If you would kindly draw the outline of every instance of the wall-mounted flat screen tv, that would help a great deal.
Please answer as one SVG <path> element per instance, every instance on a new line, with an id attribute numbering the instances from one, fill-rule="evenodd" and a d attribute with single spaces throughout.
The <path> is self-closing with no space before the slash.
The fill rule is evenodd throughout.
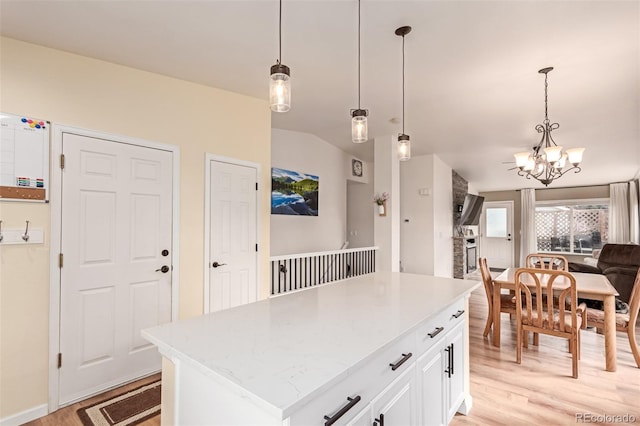
<path id="1" fill-rule="evenodd" d="M 484 197 L 476 195 L 470 194 L 466 194 L 461 215 L 460 221 L 459 225 L 478 225 L 482 209 Z"/>

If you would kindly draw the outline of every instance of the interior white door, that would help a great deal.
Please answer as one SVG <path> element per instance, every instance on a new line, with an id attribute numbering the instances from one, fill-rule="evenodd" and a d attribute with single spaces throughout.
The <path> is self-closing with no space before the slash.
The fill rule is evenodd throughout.
<path id="1" fill-rule="evenodd" d="M 62 175 L 62 223 L 61 252 L 64 256 L 61 270 L 60 343 L 62 358 L 59 387 L 59 404 L 64 405 L 113 386 L 161 369 L 161 359 L 155 347 L 140 336 L 140 329 L 171 321 L 171 288 L 170 259 L 172 223 L 172 152 L 66 133 L 62 137 L 62 151 L 66 159 Z"/>
<path id="2" fill-rule="evenodd" d="M 220 161 L 210 161 L 210 228 L 209 242 L 210 246 L 209 273 L 209 311 L 212 312 L 256 301 L 258 296 L 257 281 L 257 168 Z"/>
<path id="3" fill-rule="evenodd" d="M 481 222 L 481 250 L 483 257 L 486 257 L 488 265 L 493 268 L 508 268 L 514 266 L 513 221 L 513 202 L 484 202 Z"/>

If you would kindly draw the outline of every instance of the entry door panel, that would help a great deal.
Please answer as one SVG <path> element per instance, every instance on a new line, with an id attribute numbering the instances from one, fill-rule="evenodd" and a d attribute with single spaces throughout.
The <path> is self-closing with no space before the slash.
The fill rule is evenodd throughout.
<path id="1" fill-rule="evenodd" d="M 502 202 L 484 202 L 483 209 L 481 227 L 482 245 L 481 249 L 484 257 L 486 257 L 489 266 L 495 268 L 506 268 L 513 267 L 514 252 L 513 239 L 513 204 Z"/>
<path id="2" fill-rule="evenodd" d="M 170 321 L 171 315 L 171 274 L 157 271 L 163 265 L 171 266 L 169 256 L 162 256 L 162 250 L 171 250 L 172 206 L 172 152 L 64 133 L 62 145 L 65 161 L 62 177 L 62 227 L 61 250 L 65 258 L 61 273 L 60 346 L 62 355 L 59 402 L 63 405 L 112 386 L 160 369 L 160 357 L 153 345 L 141 338 L 139 330 Z"/>
<path id="3" fill-rule="evenodd" d="M 217 161 L 210 161 L 211 191 L 210 219 L 209 302 L 209 311 L 211 312 L 257 301 L 257 253 L 256 249 L 257 235 L 257 205 L 256 192 L 257 172 L 255 168 Z"/>

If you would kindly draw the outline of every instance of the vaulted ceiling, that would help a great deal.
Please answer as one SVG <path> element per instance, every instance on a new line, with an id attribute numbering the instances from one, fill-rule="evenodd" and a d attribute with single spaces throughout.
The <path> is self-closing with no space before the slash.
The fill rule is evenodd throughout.
<path id="1" fill-rule="evenodd" d="M 510 171 L 513 153 L 529 149 L 540 140 L 534 126 L 544 119 L 544 78 L 537 70 L 549 66 L 556 68 L 549 75 L 549 119 L 561 125 L 554 133 L 556 142 L 565 147 L 587 147 L 581 174 L 567 174 L 551 186 L 593 185 L 627 180 L 640 176 L 640 1 L 436 1 L 362 0 L 362 107 L 369 109 L 370 137 L 398 134 L 402 108 L 401 40 L 393 31 L 404 24 L 414 28 L 406 38 L 406 97 L 405 132 L 411 136 L 414 156 L 435 153 L 481 191 L 541 186 Z M 82 1 L 0 1 L 1 35 L 257 97 L 267 99 L 269 69 L 278 56 L 278 4 L 277 0 L 249 1 Z M 373 161 L 372 141 L 358 146 L 350 142 L 350 109 L 357 107 L 357 1 L 283 0 L 282 61 L 292 69 L 292 111 L 273 115 L 272 127 L 312 133 L 364 160 Z"/>

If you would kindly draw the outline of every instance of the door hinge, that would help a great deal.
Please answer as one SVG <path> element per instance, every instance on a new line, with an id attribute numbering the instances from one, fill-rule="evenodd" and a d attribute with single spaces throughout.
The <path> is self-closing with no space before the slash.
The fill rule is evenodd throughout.
<path id="1" fill-rule="evenodd" d="M 258 182 L 256 182 L 255 187 L 257 191 L 258 189 Z"/>
<path id="2" fill-rule="evenodd" d="M 58 353 L 57 362 L 57 368 L 60 369 L 62 365 L 62 354 L 60 353 Z"/>
<path id="3" fill-rule="evenodd" d="M 62 268 L 63 266 L 63 255 L 61 252 L 59 255 L 59 268 Z"/>
<path id="4" fill-rule="evenodd" d="M 66 155 L 62 154 L 60 156 L 60 168 L 63 169 L 64 169 L 65 165 L 65 156 Z"/>
<path id="5" fill-rule="evenodd" d="M 255 247 L 255 251 L 258 252 L 258 244 L 256 244 Z"/>

